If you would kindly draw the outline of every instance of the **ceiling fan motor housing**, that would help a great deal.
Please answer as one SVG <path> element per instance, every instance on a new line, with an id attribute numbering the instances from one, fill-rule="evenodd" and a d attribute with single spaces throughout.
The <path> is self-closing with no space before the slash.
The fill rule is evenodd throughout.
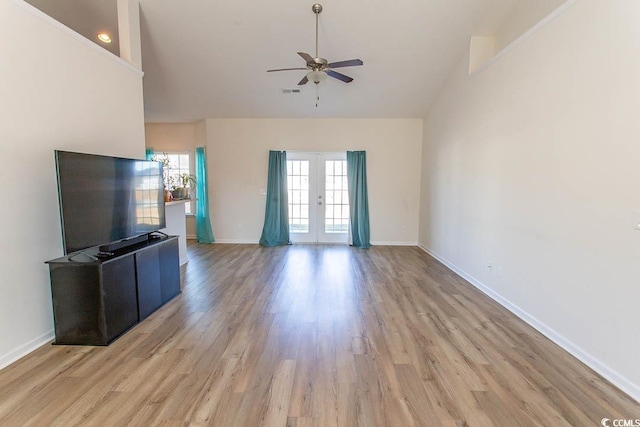
<path id="1" fill-rule="evenodd" d="M 320 71 L 327 69 L 328 67 L 328 61 L 324 58 L 313 58 L 314 64 L 307 64 L 309 68 L 315 71 L 322 70 Z"/>

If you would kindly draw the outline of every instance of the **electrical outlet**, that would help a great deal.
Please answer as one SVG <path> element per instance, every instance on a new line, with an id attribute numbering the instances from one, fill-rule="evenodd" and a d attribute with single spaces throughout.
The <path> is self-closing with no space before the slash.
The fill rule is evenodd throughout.
<path id="1" fill-rule="evenodd" d="M 488 262 L 487 267 L 489 272 L 493 272 L 493 266 L 492 262 Z"/>
<path id="2" fill-rule="evenodd" d="M 497 276 L 500 278 L 504 277 L 503 276 L 504 271 L 502 266 L 498 266 L 497 269 Z"/>
<path id="3" fill-rule="evenodd" d="M 634 224 L 633 225 L 635 230 L 640 230 L 640 209 L 636 209 L 633 214 L 634 222 Z"/>

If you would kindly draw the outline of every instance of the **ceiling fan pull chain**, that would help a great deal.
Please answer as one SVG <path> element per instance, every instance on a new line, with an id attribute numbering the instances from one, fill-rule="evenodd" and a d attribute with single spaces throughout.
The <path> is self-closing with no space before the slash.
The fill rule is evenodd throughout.
<path id="1" fill-rule="evenodd" d="M 319 92 L 319 83 L 316 83 L 316 107 L 317 109 L 318 105 L 320 99 Z"/>

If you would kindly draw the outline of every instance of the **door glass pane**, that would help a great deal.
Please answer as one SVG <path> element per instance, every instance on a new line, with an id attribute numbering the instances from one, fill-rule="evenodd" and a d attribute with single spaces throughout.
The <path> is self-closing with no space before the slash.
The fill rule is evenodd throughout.
<path id="1" fill-rule="evenodd" d="M 287 160 L 287 166 L 288 200 L 289 222 L 290 233 L 309 233 L 309 160 Z"/>
<path id="2" fill-rule="evenodd" d="M 348 214 L 349 210 L 347 192 L 346 160 L 327 160 L 325 164 L 325 181 L 326 185 L 324 198 L 326 203 L 325 210 L 325 233 L 344 234 L 348 233 Z"/>

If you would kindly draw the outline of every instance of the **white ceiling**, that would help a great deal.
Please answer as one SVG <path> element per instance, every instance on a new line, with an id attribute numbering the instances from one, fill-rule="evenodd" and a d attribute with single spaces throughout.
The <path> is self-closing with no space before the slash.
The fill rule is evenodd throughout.
<path id="1" fill-rule="evenodd" d="M 304 62 L 295 52 L 301 51 L 315 54 L 315 16 L 311 9 L 313 1 L 277 0 L 268 2 L 216 0 L 202 1 L 141 0 L 145 108 L 147 121 L 186 121 L 207 118 L 287 118 L 312 117 L 422 118 L 456 61 L 462 59 L 471 35 L 491 35 L 519 0 L 403 0 L 394 2 L 377 0 L 324 0 L 319 27 L 319 54 L 331 62 L 355 58 L 363 59 L 364 66 L 338 70 L 354 78 L 350 85 L 331 78 L 320 84 L 320 104 L 315 108 L 315 84 L 306 84 L 301 94 L 283 94 L 282 89 L 295 87 L 305 71 L 266 73 L 267 68 L 304 67 Z"/>
<path id="2" fill-rule="evenodd" d="M 348 84 L 331 78 L 320 84 L 320 105 L 315 107 L 315 84 L 304 85 L 300 94 L 282 94 L 283 89 L 296 88 L 305 71 L 266 73 L 271 68 L 304 67 L 304 62 L 295 52 L 315 53 L 315 16 L 311 9 L 313 1 L 283 0 L 260 2 L 245 0 L 140 0 L 145 109 L 146 120 L 152 122 L 193 121 L 206 118 L 304 118 L 325 117 L 363 118 L 422 118 L 456 62 L 461 60 L 472 35 L 492 35 L 516 5 L 526 0 L 402 0 L 393 2 L 378 0 L 320 0 L 324 8 L 319 20 L 319 55 L 333 62 L 356 58 L 363 60 L 364 66 L 339 69 L 355 80 Z M 87 37 L 95 39 L 96 29 L 118 26 L 113 12 L 116 0 L 27 0 Z"/>

